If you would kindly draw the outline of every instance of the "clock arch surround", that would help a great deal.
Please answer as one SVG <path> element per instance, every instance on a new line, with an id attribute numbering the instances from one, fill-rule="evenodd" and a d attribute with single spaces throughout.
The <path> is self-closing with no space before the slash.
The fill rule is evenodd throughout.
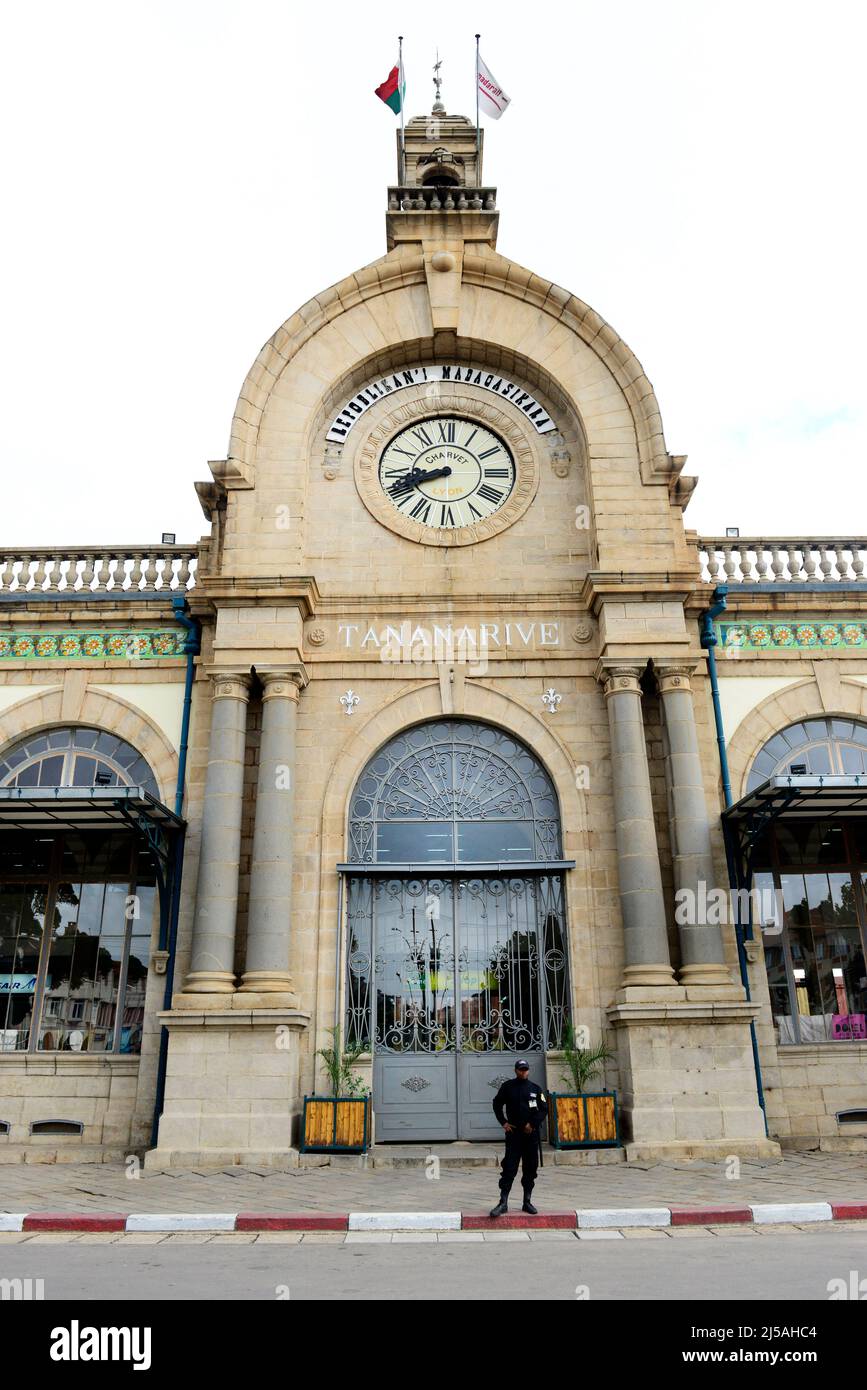
<path id="1" fill-rule="evenodd" d="M 345 447 L 359 496 L 374 519 L 397 535 L 421 544 L 443 548 L 481 543 L 503 532 L 522 517 L 537 494 L 541 475 L 542 451 L 531 430 L 516 410 L 493 404 L 488 393 L 452 383 L 436 382 L 406 389 L 397 400 L 386 400 L 369 409 L 369 423 L 354 442 L 351 435 Z M 383 492 L 379 478 L 379 462 L 384 449 L 408 426 L 445 415 L 465 419 L 485 427 L 504 441 L 510 451 L 515 467 L 515 480 L 510 495 L 497 511 L 474 524 L 436 530 L 399 513 Z"/>

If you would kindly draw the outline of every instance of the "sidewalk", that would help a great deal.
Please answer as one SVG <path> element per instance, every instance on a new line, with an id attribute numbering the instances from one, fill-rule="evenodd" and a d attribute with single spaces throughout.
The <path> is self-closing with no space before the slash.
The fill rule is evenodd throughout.
<path id="1" fill-rule="evenodd" d="M 132 1177 L 123 1164 L 0 1164 L 0 1212 L 216 1213 L 229 1212 L 284 1213 L 486 1211 L 497 1198 L 497 1170 L 442 1167 L 439 1178 L 426 1176 L 432 1167 L 360 1170 L 350 1158 L 321 1168 L 281 1170 L 230 1169 L 168 1172 Z M 832 1155 L 817 1153 L 791 1154 L 776 1162 L 742 1161 L 738 1178 L 727 1178 L 724 1163 L 640 1166 L 622 1164 L 585 1168 L 548 1164 L 540 1172 L 533 1199 L 541 1212 L 596 1208 L 708 1207 L 779 1203 L 854 1203 L 867 1201 L 867 1155 Z"/>

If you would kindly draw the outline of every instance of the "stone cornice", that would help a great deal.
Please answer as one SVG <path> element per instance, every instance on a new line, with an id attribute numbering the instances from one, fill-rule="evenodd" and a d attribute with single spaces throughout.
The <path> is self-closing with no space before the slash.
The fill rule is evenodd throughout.
<path id="1" fill-rule="evenodd" d="M 622 600 L 626 596 L 638 596 L 651 602 L 664 598 L 668 601 L 679 599 L 685 603 L 695 588 L 695 572 L 687 569 L 675 570 L 630 572 L 626 571 L 591 571 L 585 577 L 581 587 L 580 596 L 587 608 L 597 614 L 604 599 Z M 712 599 L 708 599 L 703 606 L 707 606 Z"/>
<path id="2" fill-rule="evenodd" d="M 272 606 L 297 606 L 304 620 L 314 616 L 321 598 L 316 580 L 313 576 L 271 577 L 219 576 L 204 576 L 201 585 L 201 592 L 217 607 L 247 606 L 261 600 Z"/>
<path id="3" fill-rule="evenodd" d="M 724 1022 L 747 1023 L 761 1014 L 760 1003 L 741 1000 L 713 1000 L 706 1002 L 688 1000 L 660 1001 L 615 1002 L 607 1008 L 606 1013 L 610 1023 L 616 1026 L 635 1024 L 709 1023 Z"/>

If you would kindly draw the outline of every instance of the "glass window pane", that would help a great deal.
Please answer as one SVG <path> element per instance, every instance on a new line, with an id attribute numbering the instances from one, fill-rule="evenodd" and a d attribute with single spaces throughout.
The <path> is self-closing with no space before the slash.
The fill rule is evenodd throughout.
<path id="1" fill-rule="evenodd" d="M 814 933 L 818 968 L 823 995 L 831 1012 L 830 1035 L 833 1041 L 867 1040 L 867 980 L 865 974 L 864 954 L 858 926 L 844 926 L 821 932 Z"/>
<path id="2" fill-rule="evenodd" d="M 830 720 L 832 736 L 837 739 L 852 739 L 854 726 L 851 720 L 832 719 Z"/>
<path id="3" fill-rule="evenodd" d="M 815 776 L 831 774 L 832 766 L 830 751 L 827 745 L 815 745 L 806 750 L 805 755 L 809 774 Z M 792 761 L 805 760 L 800 756 Z"/>
<path id="4" fill-rule="evenodd" d="M 63 774 L 64 756 L 60 754 L 43 758 L 37 766 L 39 770 L 39 785 L 43 787 L 59 786 L 63 784 Z"/>
<path id="5" fill-rule="evenodd" d="M 453 851 L 452 828 L 451 823 L 401 822 L 377 826 L 377 861 L 385 863 L 438 862 L 453 862 Z"/>
<path id="6" fill-rule="evenodd" d="M 824 1042 L 831 1037 L 832 1001 L 830 994 L 823 992 L 823 983 L 827 984 L 827 980 L 821 979 L 815 952 L 813 932 L 809 927 L 797 927 L 789 930 L 789 942 L 794 976 L 795 1002 L 801 1043 Z"/>
<path id="7" fill-rule="evenodd" d="M 809 921 L 806 890 L 803 876 L 798 874 L 780 873 L 780 885 L 782 890 L 785 913 L 785 923 L 786 927 L 807 926 Z"/>
<path id="8" fill-rule="evenodd" d="M 845 744 L 841 744 L 839 750 L 843 772 L 852 775 L 858 775 L 867 771 L 867 749 L 860 748 Z"/>
<path id="9" fill-rule="evenodd" d="M 35 787 L 39 785 L 39 763 L 31 763 L 20 771 L 13 780 L 13 785 L 24 787 Z"/>
<path id="10" fill-rule="evenodd" d="M 33 1020 L 32 1013 L 44 921 L 46 890 L 44 885 L 0 884 L 0 1053 L 27 1049 Z"/>
<path id="11" fill-rule="evenodd" d="M 94 758 L 77 755 L 74 762 L 72 785 L 78 787 L 93 787 L 96 769 L 96 762 Z"/>
<path id="12" fill-rule="evenodd" d="M 807 738 L 811 740 L 819 740 L 829 738 L 827 720 L 822 720 L 813 720 L 805 721 L 803 727 L 806 733 Z"/>
<path id="13" fill-rule="evenodd" d="M 457 827 L 458 857 L 461 862 L 491 862 L 526 861 L 535 859 L 533 821 L 516 822 L 460 822 Z"/>
<path id="14" fill-rule="evenodd" d="M 30 832 L 4 832 L 0 836 L 0 874 L 5 875 L 37 874 L 47 873 L 50 866 L 54 842 L 54 837 L 50 836 L 37 838 Z"/>

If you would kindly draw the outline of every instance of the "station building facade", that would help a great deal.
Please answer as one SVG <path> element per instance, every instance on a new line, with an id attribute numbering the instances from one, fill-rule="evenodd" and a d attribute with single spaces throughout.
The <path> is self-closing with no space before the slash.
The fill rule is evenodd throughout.
<path id="1" fill-rule="evenodd" d="M 619 1093 L 627 1158 L 774 1155 L 784 1146 L 849 1150 L 867 1147 L 867 817 L 867 542 L 856 537 L 700 537 L 683 522 L 694 481 L 667 448 L 654 392 L 633 352 L 586 303 L 499 253 L 497 190 L 484 184 L 474 125 L 459 116 L 409 121 L 404 161 L 386 199 L 387 254 L 312 299 L 280 327 L 255 360 L 236 405 L 228 454 L 197 487 L 209 529 L 198 544 L 20 550 L 5 555 L 0 580 L 0 1161 L 146 1157 L 149 1166 L 294 1162 L 303 1096 L 322 1088 L 321 1050 L 339 1026 L 371 1091 L 377 1142 L 496 1139 L 490 1098 L 518 1054 L 532 1054 L 534 1075 L 561 1091 L 565 1027 L 609 1048 L 603 1083 Z"/>

